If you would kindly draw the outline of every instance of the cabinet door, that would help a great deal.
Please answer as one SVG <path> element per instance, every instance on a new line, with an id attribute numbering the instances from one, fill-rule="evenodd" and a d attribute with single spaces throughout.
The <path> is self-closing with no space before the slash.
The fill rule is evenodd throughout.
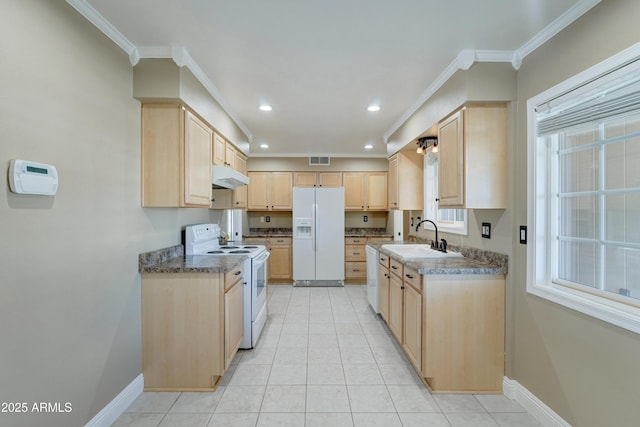
<path id="1" fill-rule="evenodd" d="M 185 118 L 185 150 L 184 187 L 184 204 L 192 206 L 194 205 L 207 207 L 210 205 L 211 193 L 211 150 L 213 135 L 213 131 L 203 122 L 187 110 Z"/>
<path id="2" fill-rule="evenodd" d="M 318 186 L 323 187 L 342 187 L 342 172 L 319 172 L 317 178 Z"/>
<path id="3" fill-rule="evenodd" d="M 228 368 L 236 353 L 243 339 L 243 332 L 244 328 L 243 317 L 243 279 L 237 281 L 235 285 L 225 293 L 224 299 L 225 327 L 224 341 L 225 353 L 225 369 Z"/>
<path id="4" fill-rule="evenodd" d="M 270 181 L 270 209 L 281 210 L 292 210 L 292 196 L 293 176 L 292 172 L 271 172 Z"/>
<path id="5" fill-rule="evenodd" d="M 220 135 L 214 132 L 213 145 L 213 164 L 216 165 L 221 165 L 221 166 L 225 165 L 226 147 L 226 140 Z"/>
<path id="6" fill-rule="evenodd" d="M 233 207 L 239 209 L 247 209 L 248 201 L 248 190 L 247 186 L 243 185 L 233 190 Z M 235 157 L 234 168 L 239 172 L 246 175 L 247 173 L 247 157 L 242 153 L 236 150 Z"/>
<path id="7" fill-rule="evenodd" d="M 464 202 L 464 166 L 463 168 L 464 154 L 463 121 L 463 110 L 456 113 L 439 124 L 438 131 L 439 146 L 438 187 L 439 207 L 462 207 Z"/>
<path id="8" fill-rule="evenodd" d="M 247 206 L 249 210 L 268 210 L 269 208 L 268 194 L 269 172 L 247 172 L 250 180 L 247 190 Z"/>
<path id="9" fill-rule="evenodd" d="M 345 196 L 345 210 L 365 210 L 364 192 L 365 184 L 364 173 L 360 172 L 345 172 L 343 175 L 343 180 Z"/>
<path id="10" fill-rule="evenodd" d="M 379 308 L 381 317 L 387 322 L 389 318 L 389 270 L 382 265 L 379 265 Z"/>
<path id="11" fill-rule="evenodd" d="M 236 169 L 235 164 L 236 154 L 236 150 L 234 146 L 230 143 L 226 141 L 225 148 L 225 165 L 234 169 Z"/>
<path id="12" fill-rule="evenodd" d="M 388 210 L 387 198 L 388 196 L 387 183 L 387 172 L 370 172 L 366 174 L 366 210 Z"/>
<path id="13" fill-rule="evenodd" d="M 235 159 L 233 165 L 234 169 L 239 172 L 246 175 L 247 173 L 247 156 L 246 156 L 241 152 L 237 150 L 235 150 Z"/>
<path id="14" fill-rule="evenodd" d="M 272 243 L 270 247 L 269 268 L 269 280 L 291 280 L 292 274 L 292 263 L 291 244 L 277 244 Z"/>
<path id="15" fill-rule="evenodd" d="M 183 193 L 181 172 L 183 167 L 180 163 L 184 133 L 184 114 L 181 106 L 173 104 L 142 104 L 141 168 L 142 192 L 142 207 L 178 207 Z"/>
<path id="16" fill-rule="evenodd" d="M 390 274 L 389 287 L 389 309 L 388 326 L 400 344 L 402 343 L 403 335 L 403 283 L 401 279 L 394 274 Z"/>
<path id="17" fill-rule="evenodd" d="M 404 325 L 402 345 L 406 353 L 416 368 L 421 372 L 422 356 L 422 295 L 411 286 L 405 283 L 404 288 Z"/>
<path id="18" fill-rule="evenodd" d="M 294 187 L 305 187 L 307 188 L 316 186 L 316 172 L 294 172 Z"/>
<path id="19" fill-rule="evenodd" d="M 389 160 L 388 185 L 388 205 L 389 209 L 398 209 L 398 156 L 394 154 Z"/>

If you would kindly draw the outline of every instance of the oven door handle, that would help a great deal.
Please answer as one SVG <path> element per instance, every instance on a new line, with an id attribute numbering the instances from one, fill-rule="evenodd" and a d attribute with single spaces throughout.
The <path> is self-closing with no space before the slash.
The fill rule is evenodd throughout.
<path id="1" fill-rule="evenodd" d="M 267 250 L 265 250 L 263 254 L 258 255 L 254 260 L 255 260 L 256 264 L 260 264 L 265 262 L 270 256 L 270 252 Z"/>

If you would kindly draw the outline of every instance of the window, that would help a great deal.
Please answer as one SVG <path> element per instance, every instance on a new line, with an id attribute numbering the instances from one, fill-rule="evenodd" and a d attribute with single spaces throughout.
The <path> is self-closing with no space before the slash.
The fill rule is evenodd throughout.
<path id="1" fill-rule="evenodd" d="M 467 235 L 467 213 L 466 209 L 439 209 L 437 201 L 438 195 L 438 156 L 437 152 L 433 153 L 430 147 L 424 157 L 424 211 L 425 219 L 430 219 L 436 222 L 439 231 Z M 423 226 L 428 229 L 434 229 L 430 223 L 423 223 Z"/>
<path id="2" fill-rule="evenodd" d="M 640 52 L 637 47 L 613 58 L 528 101 L 529 123 L 529 223 L 533 239 L 529 239 L 527 288 L 529 292 L 633 331 L 640 332 Z"/>

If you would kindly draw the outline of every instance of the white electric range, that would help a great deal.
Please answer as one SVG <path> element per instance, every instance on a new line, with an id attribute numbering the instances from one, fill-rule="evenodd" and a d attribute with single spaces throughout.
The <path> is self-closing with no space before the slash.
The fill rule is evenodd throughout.
<path id="1" fill-rule="evenodd" d="M 243 340 L 239 348 L 250 349 L 254 347 L 267 320 L 266 285 L 267 287 L 267 271 L 266 262 L 270 254 L 264 245 L 220 245 L 219 241 L 220 233 L 220 227 L 216 224 L 200 224 L 185 227 L 185 255 L 208 256 L 237 256 L 244 255 L 248 257 L 244 262 L 244 287 L 243 291 L 244 307 L 244 329 Z"/>

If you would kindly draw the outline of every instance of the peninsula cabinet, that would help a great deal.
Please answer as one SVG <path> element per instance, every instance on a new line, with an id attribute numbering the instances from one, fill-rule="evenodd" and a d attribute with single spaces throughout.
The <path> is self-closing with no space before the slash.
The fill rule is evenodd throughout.
<path id="1" fill-rule="evenodd" d="M 273 210 L 277 210 L 292 211 L 292 196 L 293 176 L 293 172 L 248 172 L 249 179 L 247 205 L 248 210 L 268 211 Z"/>
<path id="2" fill-rule="evenodd" d="M 142 275 L 142 366 L 146 391 L 198 391 L 215 390 L 235 355 L 243 338 L 243 273 L 241 265 L 227 273 L 150 273 Z"/>
<path id="3" fill-rule="evenodd" d="M 393 155 L 389 160 L 388 185 L 388 205 L 389 209 L 398 210 L 420 210 L 424 209 L 423 198 L 423 156 L 413 151 L 402 151 Z"/>
<path id="4" fill-rule="evenodd" d="M 502 104 L 471 104 L 457 111 L 438 124 L 439 149 L 438 182 L 439 208 L 498 209 L 506 208 L 506 106 Z"/>
<path id="5" fill-rule="evenodd" d="M 398 268 L 394 265 L 395 262 L 392 258 L 390 263 L 389 286 L 389 298 L 388 321 L 387 321 L 389 328 L 400 344 L 402 344 L 403 338 L 403 294 L 402 267 L 400 263 Z"/>
<path id="6" fill-rule="evenodd" d="M 211 196 L 211 165 L 213 130 L 204 122 L 183 106 L 176 104 L 142 104 L 141 163 L 142 207 L 209 207 Z"/>
<path id="7" fill-rule="evenodd" d="M 422 350 L 422 373 L 427 383 L 433 391 L 444 392 L 459 391 L 479 393 L 502 393 L 502 382 L 504 374 L 504 290 L 505 284 L 503 276 L 468 275 L 424 275 L 424 304 Z"/>
<path id="8" fill-rule="evenodd" d="M 388 323 L 389 321 L 389 290 L 390 282 L 389 263 L 390 259 L 386 254 L 379 253 L 379 308 L 380 314 L 383 320 Z"/>
<path id="9" fill-rule="evenodd" d="M 388 210 L 387 197 L 387 172 L 343 172 L 343 183 L 345 194 L 345 210 L 362 210 L 366 211 L 373 210 Z"/>

